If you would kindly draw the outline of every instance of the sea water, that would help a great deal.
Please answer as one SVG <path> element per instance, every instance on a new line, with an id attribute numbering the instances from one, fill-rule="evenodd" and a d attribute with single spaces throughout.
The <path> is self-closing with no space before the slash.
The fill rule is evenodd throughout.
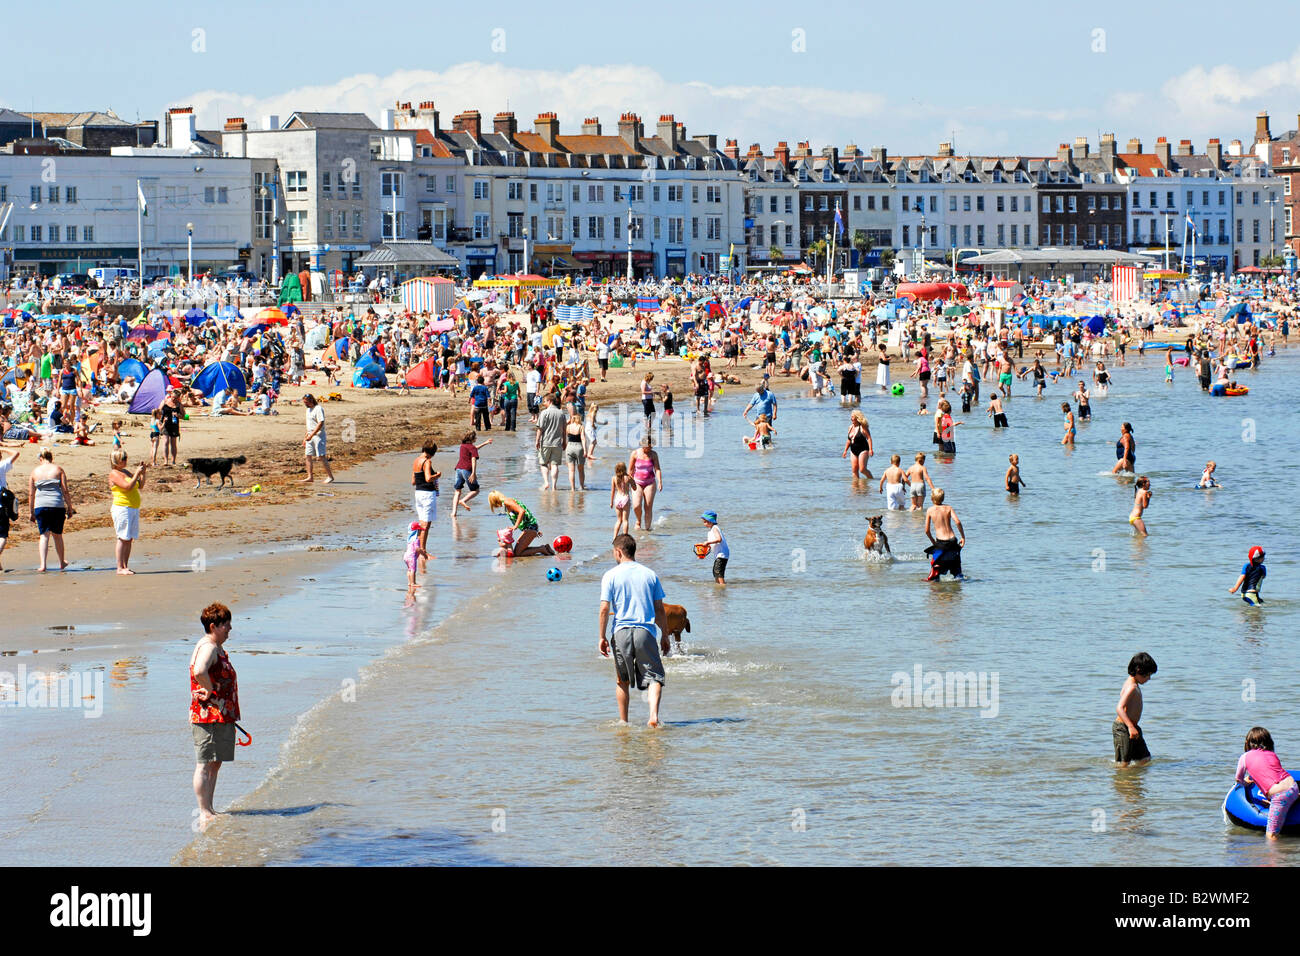
<path id="1" fill-rule="evenodd" d="M 644 694 L 633 691 L 630 725 L 617 725 L 612 664 L 596 652 L 600 575 L 612 565 L 608 476 L 629 448 L 599 447 L 586 492 L 541 492 L 528 433 L 485 448 L 480 479 L 530 506 L 546 540 L 563 532 L 576 542 L 570 556 L 503 561 L 490 557 L 504 519 L 487 515 L 486 493 L 452 526 L 447 488 L 430 548 L 436 556 L 417 606 L 403 608 L 403 514 L 355 538 L 356 558 L 261 611 L 232 640 L 245 720 L 259 739 L 221 772 L 217 806 L 236 810 L 200 837 L 150 836 L 157 828 L 190 825 L 192 751 L 184 725 L 132 729 L 162 753 L 132 768 L 112 746 L 49 755 L 55 769 L 9 785 L 22 806 L 3 815 L 19 847 L 57 836 L 70 863 L 121 859 L 103 845 L 104 819 L 52 788 L 76 765 L 109 804 L 148 795 L 129 824 L 148 851 L 182 863 L 362 864 L 607 863 L 1201 864 L 1294 862 L 1294 844 L 1225 825 L 1220 808 L 1249 727 L 1268 726 L 1285 764 L 1300 765 L 1300 723 L 1292 714 L 1299 669 L 1291 644 L 1300 606 L 1290 595 L 1296 560 L 1278 513 L 1288 506 L 1299 437 L 1289 424 L 1287 392 L 1298 362 L 1285 352 L 1242 378 L 1249 397 L 1209 399 L 1185 370 L 1168 386 L 1156 356 L 1115 369 L 1109 396 L 1093 398 L 1093 420 L 1079 422 L 1076 448 L 1059 446 L 1069 378 L 1038 399 L 1018 380 L 1006 409 L 1012 427 L 995 432 L 981 405 L 962 415 L 954 460 L 934 460 L 930 416 L 917 416 L 915 381 L 901 398 L 868 393 L 861 407 L 871 421 L 877 480 L 895 451 L 907 466 L 919 450 L 966 528 L 965 582 L 927 583 L 922 514 L 883 512 L 893 558 L 862 554 L 865 517 L 885 511 L 874 480 L 854 482 L 842 454 L 849 413 L 834 397 L 782 396 L 774 449 L 752 453 L 742 444 L 744 389 L 732 389 L 684 448 L 661 436 L 665 487 L 636 557 L 659 572 L 669 601 L 687 607 L 692 629 L 667 664 L 661 731 L 646 729 Z M 1158 661 L 1141 724 L 1155 759 L 1147 768 L 1115 768 L 1110 729 L 1129 657 L 1142 649 Z M 192 636 L 146 651 L 148 679 L 128 678 L 102 719 L 167 695 L 184 714 L 184 669 Z M 1146 540 L 1128 525 L 1134 477 L 1109 475 L 1122 421 L 1134 424 L 1138 470 L 1153 482 Z M 723 590 L 690 546 L 707 535 L 701 511 L 716 510 L 733 552 Z M 1253 543 L 1269 551 L 1263 609 L 1227 593 Z M 1026 488 L 1017 500 L 1002 489 L 1008 454 L 1019 453 Z M 1211 457 L 1225 487 L 1207 492 L 1193 487 Z M 30 722 L 16 724 L 24 747 L 41 743 Z"/>

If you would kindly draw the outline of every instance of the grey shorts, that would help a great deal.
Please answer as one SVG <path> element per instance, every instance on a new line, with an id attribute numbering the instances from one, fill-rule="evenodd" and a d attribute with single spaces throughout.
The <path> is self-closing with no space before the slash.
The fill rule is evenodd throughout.
<path id="1" fill-rule="evenodd" d="M 554 465 L 558 466 L 562 463 L 563 457 L 563 446 L 542 446 L 539 450 L 539 461 L 540 465 L 545 466 Z"/>
<path id="2" fill-rule="evenodd" d="M 618 682 L 634 685 L 638 690 L 646 690 L 649 682 L 653 681 L 663 685 L 665 681 L 664 669 L 659 649 L 659 643 L 652 631 L 644 627 L 633 626 L 617 628 L 614 632 L 612 646 Z"/>
<path id="3" fill-rule="evenodd" d="M 197 763 L 224 762 L 233 761 L 235 753 L 236 729 L 234 723 L 210 723 L 206 724 L 191 724 L 196 753 Z"/>

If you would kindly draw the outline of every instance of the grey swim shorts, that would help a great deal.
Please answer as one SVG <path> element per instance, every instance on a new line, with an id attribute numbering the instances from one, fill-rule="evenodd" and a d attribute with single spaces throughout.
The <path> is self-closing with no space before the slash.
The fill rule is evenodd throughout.
<path id="1" fill-rule="evenodd" d="M 652 630 L 637 626 L 616 628 L 613 637 L 612 646 L 617 676 L 620 683 L 626 682 L 644 691 L 652 680 L 662 685 L 666 682 L 659 648 L 659 643 Z"/>

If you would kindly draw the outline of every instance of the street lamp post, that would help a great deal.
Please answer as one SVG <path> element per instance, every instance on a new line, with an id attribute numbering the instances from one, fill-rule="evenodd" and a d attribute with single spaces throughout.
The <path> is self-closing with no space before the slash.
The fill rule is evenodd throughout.
<path id="1" fill-rule="evenodd" d="M 193 263 L 193 234 L 194 226 L 193 222 L 187 222 L 186 226 L 187 230 L 187 253 L 188 275 L 188 284 L 192 287 L 194 282 Z"/>
<path id="2" fill-rule="evenodd" d="M 627 216 L 627 269 L 626 278 L 629 284 L 633 281 L 632 254 L 633 222 L 633 213 L 632 206 L 629 204 Z"/>
<path id="3" fill-rule="evenodd" d="M 923 213 L 920 218 L 920 250 L 921 254 L 920 265 L 920 281 L 924 283 L 925 279 L 926 264 L 925 257 L 925 246 L 926 234 L 925 217 Z"/>
<path id="4" fill-rule="evenodd" d="M 529 239 L 530 235 L 529 230 L 526 226 L 523 230 L 524 247 L 523 266 L 522 271 L 529 274 L 530 268 L 529 245 Z"/>
<path id="5" fill-rule="evenodd" d="M 1270 220 L 1269 243 L 1270 251 L 1269 256 L 1271 262 L 1275 253 L 1275 232 L 1274 209 L 1275 205 L 1281 200 L 1274 195 L 1270 194 L 1269 198 L 1265 198 L 1265 203 L 1269 206 Z"/>

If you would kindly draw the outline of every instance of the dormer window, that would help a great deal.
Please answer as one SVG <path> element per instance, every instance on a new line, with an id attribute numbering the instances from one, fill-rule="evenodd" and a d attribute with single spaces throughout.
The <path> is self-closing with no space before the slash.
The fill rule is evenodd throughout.
<path id="1" fill-rule="evenodd" d="M 759 180 L 759 176 L 758 169 L 755 167 L 749 170 L 749 178 L 751 182 L 756 182 Z"/>
<path id="2" fill-rule="evenodd" d="M 798 177 L 800 181 L 804 181 L 805 182 L 809 180 L 808 171 L 805 166 L 801 165 L 799 169 Z"/>
<path id="3" fill-rule="evenodd" d="M 833 172 L 829 164 L 823 170 L 822 177 L 822 181 L 828 183 L 833 182 Z"/>
<path id="4" fill-rule="evenodd" d="M 1004 182 L 1002 170 L 998 169 L 995 169 L 992 174 L 992 179 L 994 183 L 1000 183 Z"/>
<path id="5" fill-rule="evenodd" d="M 1090 184 L 1092 180 L 1091 174 L 1086 172 L 1082 174 L 1082 182 L 1086 184 Z"/>
<path id="6" fill-rule="evenodd" d="M 972 170 L 966 169 L 963 175 L 963 180 L 967 183 L 971 183 L 975 182 L 975 178 L 974 174 Z"/>
<path id="7" fill-rule="evenodd" d="M 667 157 L 664 162 L 665 162 L 665 169 L 670 170 L 675 169 L 675 164 L 676 160 L 672 157 Z"/>
<path id="8" fill-rule="evenodd" d="M 773 169 L 773 179 L 776 181 L 780 181 L 784 180 L 784 169 L 778 165 Z"/>

